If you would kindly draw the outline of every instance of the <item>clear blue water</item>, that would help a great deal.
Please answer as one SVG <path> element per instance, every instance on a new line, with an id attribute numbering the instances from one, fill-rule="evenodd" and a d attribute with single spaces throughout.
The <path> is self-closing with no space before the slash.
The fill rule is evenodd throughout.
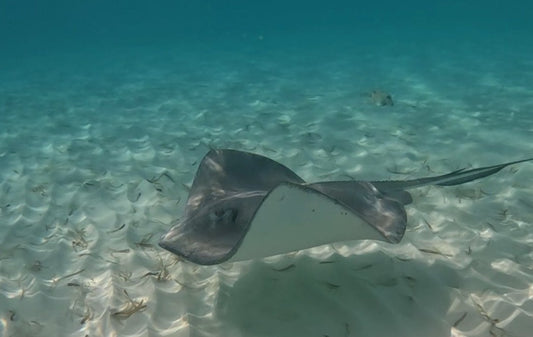
<path id="1" fill-rule="evenodd" d="M 407 52 L 416 53 L 428 48 L 472 47 L 524 51 L 531 47 L 530 36 L 533 26 L 531 21 L 532 5 L 526 1 L 423 1 L 391 2 L 335 1 L 329 3 L 321 1 L 276 1 L 262 2 L 240 1 L 160 1 L 153 3 L 146 1 L 99 1 L 83 2 L 61 1 L 27 1 L 4 0 L 0 5 L 0 34 L 3 58 L 32 54 L 37 56 L 76 49 L 103 50 L 110 47 L 125 46 L 133 47 L 150 45 L 163 47 L 214 44 L 214 52 L 225 46 L 235 52 L 246 51 L 252 48 L 273 50 L 292 47 L 303 53 L 340 53 L 344 50 L 355 52 L 369 49 L 379 53 L 379 46 L 397 45 L 393 50 L 385 49 L 380 52 L 393 56 Z M 484 58 L 490 58 L 491 54 L 483 54 Z"/>

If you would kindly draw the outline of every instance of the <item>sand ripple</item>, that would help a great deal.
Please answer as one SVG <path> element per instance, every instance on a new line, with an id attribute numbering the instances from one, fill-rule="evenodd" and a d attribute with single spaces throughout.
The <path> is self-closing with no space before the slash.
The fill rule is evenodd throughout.
<path id="1" fill-rule="evenodd" d="M 476 104 L 457 100 L 438 91 L 439 83 L 457 83 L 454 76 L 475 76 L 470 72 L 445 63 L 430 73 L 452 72 L 451 78 L 426 78 L 417 73 L 418 67 L 405 72 L 398 70 L 390 89 L 403 94 L 393 109 L 385 110 L 367 104 L 357 89 L 366 86 L 368 77 L 353 73 L 353 60 L 318 62 L 311 75 L 299 60 L 287 55 L 288 69 L 270 61 L 241 60 L 238 69 L 214 57 L 205 64 L 158 75 L 146 75 L 145 63 L 137 73 L 118 63 L 102 83 L 87 73 L 64 87 L 62 78 L 16 90 L 2 86 L 0 105 L 13 113 L 0 118 L 0 336 L 290 336 L 530 336 L 533 329 L 533 252 L 531 164 L 508 169 L 489 179 L 456 188 L 425 187 L 414 192 L 414 205 L 408 208 L 410 224 L 404 241 L 399 246 L 367 241 L 340 243 L 258 261 L 211 267 L 191 266 L 157 247 L 158 237 L 180 216 L 199 160 L 210 147 L 229 147 L 258 152 L 283 162 L 307 179 L 397 179 L 445 172 L 469 165 L 485 165 L 516 159 L 531 151 L 531 108 L 517 104 L 510 115 L 504 102 L 480 93 L 485 111 Z M 359 60 L 371 69 L 376 66 L 374 57 L 371 62 Z"/>

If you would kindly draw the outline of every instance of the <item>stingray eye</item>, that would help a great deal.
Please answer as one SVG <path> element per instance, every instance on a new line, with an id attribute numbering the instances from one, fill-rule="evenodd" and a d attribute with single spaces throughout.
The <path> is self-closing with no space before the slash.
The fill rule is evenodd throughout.
<path id="1" fill-rule="evenodd" d="M 225 224 L 234 223 L 237 217 L 238 213 L 237 209 L 233 208 L 228 208 L 224 209 L 216 209 L 212 214 L 212 219 L 214 223 L 219 224 Z"/>

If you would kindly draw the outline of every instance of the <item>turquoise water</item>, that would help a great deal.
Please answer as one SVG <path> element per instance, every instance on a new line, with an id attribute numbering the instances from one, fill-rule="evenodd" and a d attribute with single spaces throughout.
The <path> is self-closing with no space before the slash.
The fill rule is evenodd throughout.
<path id="1" fill-rule="evenodd" d="M 214 267 L 196 267 L 179 260 L 156 246 L 158 237 L 180 217 L 199 161 L 210 148 L 231 148 L 256 152 L 282 162 L 307 180 L 362 179 L 403 179 L 444 173 L 463 167 L 484 166 L 533 156 L 533 45 L 531 41 L 533 5 L 525 1 L 356 2 L 144 1 L 1 1 L 0 7 L 0 336 L 387 336 L 529 336 L 532 328 L 533 261 L 531 163 L 513 167 L 491 178 L 456 188 L 427 188 L 414 193 L 414 205 L 408 209 L 409 227 L 403 242 L 396 246 L 366 241 L 343 243 L 266 260 Z M 391 94 L 394 106 L 377 106 L 371 97 L 375 89 Z"/>

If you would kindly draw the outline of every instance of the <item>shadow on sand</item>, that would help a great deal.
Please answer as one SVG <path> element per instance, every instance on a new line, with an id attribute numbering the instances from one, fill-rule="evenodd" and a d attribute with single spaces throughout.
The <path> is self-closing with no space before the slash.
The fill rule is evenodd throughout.
<path id="1" fill-rule="evenodd" d="M 303 255 L 282 260 L 287 264 L 260 262 L 253 263 L 233 286 L 221 285 L 215 310 L 218 320 L 228 325 L 226 330 L 233 330 L 234 334 L 245 336 L 327 336 L 331 337 L 362 336 L 417 336 L 448 337 L 455 319 L 448 323 L 446 319 L 451 304 L 452 292 L 458 291 L 460 280 L 457 270 L 438 260 L 430 264 L 414 260 L 402 261 L 378 251 L 369 254 L 344 257 L 334 255 L 323 261 Z"/>

